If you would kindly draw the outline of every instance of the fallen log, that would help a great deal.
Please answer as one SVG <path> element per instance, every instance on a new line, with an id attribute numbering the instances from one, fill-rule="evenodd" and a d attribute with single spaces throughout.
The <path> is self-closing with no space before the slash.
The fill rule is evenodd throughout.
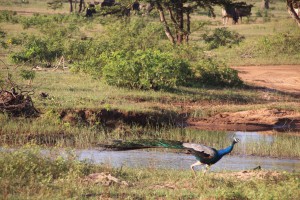
<path id="1" fill-rule="evenodd" d="M 16 117 L 17 116 L 34 117 L 38 116 L 39 112 L 34 106 L 33 102 L 30 96 L 29 95 L 25 95 L 25 96 L 21 93 L 17 93 L 13 87 L 10 91 L 4 90 L 0 90 L 0 112 L 8 114 L 8 115 Z"/>

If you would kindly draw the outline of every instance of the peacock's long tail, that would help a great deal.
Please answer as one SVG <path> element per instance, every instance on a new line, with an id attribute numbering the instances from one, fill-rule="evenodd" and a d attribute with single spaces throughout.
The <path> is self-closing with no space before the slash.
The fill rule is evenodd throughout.
<path id="1" fill-rule="evenodd" d="M 129 150 L 141 149 L 150 148 L 167 148 L 180 149 L 184 148 L 182 144 L 184 144 L 182 142 L 169 140 L 149 140 L 143 139 L 143 140 L 123 141 L 117 140 L 112 142 L 114 143 L 110 144 L 100 144 L 99 146 L 108 150 L 114 150 L 118 151 Z"/>

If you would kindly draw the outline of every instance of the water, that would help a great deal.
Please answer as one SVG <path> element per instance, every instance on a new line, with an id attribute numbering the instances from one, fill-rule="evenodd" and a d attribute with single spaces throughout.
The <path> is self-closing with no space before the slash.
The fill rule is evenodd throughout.
<path id="1" fill-rule="evenodd" d="M 87 149 L 85 150 L 77 150 L 76 152 L 79 160 L 88 160 L 91 162 L 98 164 L 107 164 L 113 167 L 119 167 L 123 166 L 132 167 L 140 167 L 164 169 L 190 169 L 190 165 L 196 162 L 196 160 L 193 155 L 171 152 L 166 149 L 162 151 L 152 150 L 143 150 L 121 151 L 102 151 L 95 149 Z M 233 171 L 248 170 L 259 166 L 263 169 L 273 170 L 296 171 L 300 172 L 300 160 L 294 159 L 283 159 L 266 157 L 252 156 L 234 156 L 228 155 L 224 157 L 217 163 L 211 167 L 211 171 L 220 171 L 225 170 Z M 276 137 L 255 132 L 232 132 L 227 134 L 231 139 L 233 135 L 241 140 L 238 146 L 240 153 L 246 152 L 246 148 L 247 144 L 255 142 L 262 142 L 265 144 L 271 144 L 275 141 Z M 64 150 L 60 153 L 64 156 Z M 5 150 L 0 147 L 0 151 Z M 44 151 L 47 155 L 47 150 Z M 202 168 L 200 166 L 196 169 Z"/>
<path id="2" fill-rule="evenodd" d="M 132 167 L 138 167 L 172 169 L 190 169 L 190 165 L 196 162 L 194 156 L 180 153 L 176 153 L 164 151 L 147 151 L 143 150 L 121 151 L 102 151 L 90 149 L 91 150 L 83 150 L 77 151 L 80 160 L 88 160 L 94 163 L 103 164 L 108 164 L 114 167 L 119 167 L 123 166 Z M 232 171 L 245 170 L 249 170 L 259 166 L 263 169 L 273 170 L 294 171 L 300 171 L 300 160 L 292 159 L 281 159 L 264 157 L 250 156 L 225 156 L 217 163 L 211 167 L 211 171 L 218 171 L 227 170 Z"/>
<path id="3" fill-rule="evenodd" d="M 95 163 L 108 164 L 114 167 L 126 166 L 131 167 L 161 168 L 168 169 L 190 169 L 190 165 L 196 162 L 196 160 L 193 155 L 171 152 L 167 150 L 163 151 L 151 150 L 113 151 L 101 151 L 93 149 L 85 150 L 77 151 L 80 160 L 86 159 Z M 224 157 L 217 163 L 211 167 L 211 171 L 215 171 L 230 170 L 235 171 L 252 169 L 259 166 L 263 169 L 273 170 L 296 171 L 300 171 L 300 160 L 294 159 L 283 159 L 266 157 L 252 156 L 234 156 L 228 155 Z M 241 140 L 239 144 L 240 152 L 244 152 L 243 149 L 246 149 L 247 144 L 255 142 L 262 142 L 265 144 L 272 144 L 276 138 L 272 135 L 267 135 L 254 132 L 232 132 L 228 133 L 228 137 L 232 137 L 233 135 Z"/>
<path id="4" fill-rule="evenodd" d="M 230 135 L 234 134 L 236 137 L 240 139 L 240 143 L 242 144 L 246 144 L 252 142 L 263 142 L 270 143 L 274 142 L 274 137 L 273 135 L 269 135 L 261 134 L 257 132 L 238 132 L 240 131 L 232 133 Z"/>

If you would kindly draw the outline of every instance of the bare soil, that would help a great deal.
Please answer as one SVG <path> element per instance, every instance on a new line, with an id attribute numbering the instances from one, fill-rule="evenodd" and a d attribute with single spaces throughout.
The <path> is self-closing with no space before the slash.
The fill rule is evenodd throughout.
<path id="1" fill-rule="evenodd" d="M 285 110 L 269 109 L 263 109 L 259 110 L 253 110 L 231 113 L 222 113 L 208 118 L 194 119 L 188 119 L 188 125 L 196 129 L 217 130 L 228 130 L 251 131 L 266 131 L 270 130 L 287 131 L 300 131 L 300 113 Z M 260 88 L 264 88 L 267 90 L 273 91 L 284 94 L 288 94 L 292 96 L 300 99 L 300 65 L 282 65 L 278 66 L 244 66 L 232 67 L 237 70 L 238 70 L 240 78 L 248 85 Z M 295 104 L 300 105 L 300 101 L 296 101 Z"/>
<path id="2" fill-rule="evenodd" d="M 246 83 L 251 85 L 263 87 L 285 93 L 289 93 L 300 96 L 300 65 L 280 65 L 278 66 L 252 66 L 232 67 L 237 70 L 238 70 L 240 78 Z"/>

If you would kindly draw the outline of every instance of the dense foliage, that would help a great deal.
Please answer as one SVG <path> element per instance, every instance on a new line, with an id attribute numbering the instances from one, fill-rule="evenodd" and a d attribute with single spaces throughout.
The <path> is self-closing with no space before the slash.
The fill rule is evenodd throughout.
<path id="1" fill-rule="evenodd" d="M 79 30 L 84 21 L 89 26 L 93 26 L 93 21 L 86 21 L 80 16 L 73 16 L 55 15 L 51 16 L 39 15 L 34 16 L 25 18 L 24 17 L 16 18 L 18 23 L 23 24 L 23 28 L 35 27 L 44 35 L 28 35 L 24 34 L 17 37 L 11 37 L 11 44 L 16 46 L 22 45 L 21 50 L 12 52 L 10 56 L 13 62 L 18 63 L 29 63 L 34 65 L 47 66 L 54 66 L 59 58 L 64 57 L 69 64 L 73 72 L 81 72 L 89 74 L 97 78 L 101 78 L 107 83 L 115 86 L 139 89 L 155 89 L 172 88 L 181 85 L 185 85 L 191 82 L 196 82 L 208 85 L 219 85 L 234 86 L 239 85 L 236 73 L 228 68 L 220 66 L 215 62 L 208 61 L 203 54 L 203 49 L 187 45 L 173 46 L 167 41 L 160 23 L 154 21 L 149 18 L 140 18 L 124 19 L 106 18 L 101 21 L 104 31 L 103 33 L 93 37 L 88 37 Z M 228 31 L 221 30 L 221 34 L 222 38 L 226 38 L 225 44 L 234 43 L 228 39 L 228 35 L 234 37 L 235 35 Z M 10 20 L 14 13 L 4 12 L 4 20 Z M 223 45 L 223 41 L 217 40 L 215 43 Z M 200 62 L 202 67 L 197 67 Z"/>
<path id="2" fill-rule="evenodd" d="M 63 51 L 63 47 L 61 46 L 60 45 L 58 41 L 47 37 L 48 38 L 42 38 L 34 36 L 30 36 L 24 46 L 24 48 L 22 51 L 14 53 L 11 56 L 12 60 L 16 63 L 26 62 L 33 63 L 43 63 L 54 62 L 56 58 L 62 55 Z"/>
<path id="3" fill-rule="evenodd" d="M 214 49 L 219 47 L 220 46 L 226 46 L 231 47 L 232 45 L 239 44 L 244 38 L 243 36 L 238 33 L 233 31 L 230 31 L 225 27 L 221 28 L 215 28 L 212 34 L 204 34 L 203 37 L 204 41 L 209 44 L 209 49 Z"/>
<path id="4" fill-rule="evenodd" d="M 200 83 L 202 83 L 206 85 L 215 86 L 223 86 L 221 87 L 228 86 L 238 86 L 242 85 L 242 82 L 239 77 L 238 74 L 237 70 L 235 70 L 223 64 L 223 65 L 220 64 L 215 61 L 211 60 L 204 60 L 200 62 L 199 62 L 197 67 L 196 68 L 197 73 L 199 74 L 198 78 Z"/>
<path id="5" fill-rule="evenodd" d="M 117 51 L 110 55 L 104 55 L 105 64 L 103 68 L 103 76 L 105 80 L 108 84 L 113 85 L 132 88 L 143 89 L 152 89 L 171 88 L 185 83 L 189 80 L 191 76 L 191 72 L 190 67 L 188 62 L 182 59 L 175 58 L 171 53 L 166 53 L 159 51 L 155 50 L 151 50 L 141 51 L 142 50 L 134 52 Z"/>

